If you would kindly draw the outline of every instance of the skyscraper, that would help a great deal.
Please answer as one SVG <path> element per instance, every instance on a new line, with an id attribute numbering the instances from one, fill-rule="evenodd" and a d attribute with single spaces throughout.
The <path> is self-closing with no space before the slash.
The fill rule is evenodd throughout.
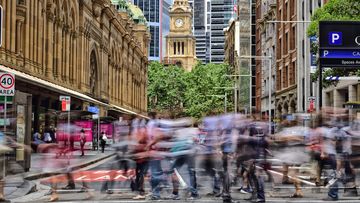
<path id="1" fill-rule="evenodd" d="M 149 30 L 150 28 L 151 38 L 149 52 L 149 60 L 154 61 L 161 61 L 165 53 L 165 48 L 163 48 L 165 44 L 164 37 L 169 33 L 170 25 L 169 9 L 172 4 L 172 0 L 132 0 L 134 5 L 136 5 L 143 11 L 144 15 L 148 22 Z"/>
<path id="2" fill-rule="evenodd" d="M 224 30 L 228 25 L 230 18 L 236 18 L 236 14 L 234 10 L 234 6 L 236 5 L 236 0 L 212 0 L 210 4 L 210 13 L 211 11 L 210 20 L 210 62 L 215 63 L 224 63 L 224 49 L 225 39 Z"/>
<path id="3" fill-rule="evenodd" d="M 190 5 L 193 5 L 193 13 L 194 19 L 193 28 L 193 32 L 196 39 L 196 55 L 199 61 L 203 62 L 204 63 L 209 63 L 210 61 L 210 18 L 211 4 L 210 0 L 191 0 Z"/>

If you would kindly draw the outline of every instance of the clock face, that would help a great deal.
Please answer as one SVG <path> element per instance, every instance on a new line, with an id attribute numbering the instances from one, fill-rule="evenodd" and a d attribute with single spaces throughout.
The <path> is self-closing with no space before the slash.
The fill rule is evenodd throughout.
<path id="1" fill-rule="evenodd" d="M 175 23 L 176 27 L 182 27 L 184 23 L 183 19 L 179 18 L 177 19 L 176 19 Z"/>

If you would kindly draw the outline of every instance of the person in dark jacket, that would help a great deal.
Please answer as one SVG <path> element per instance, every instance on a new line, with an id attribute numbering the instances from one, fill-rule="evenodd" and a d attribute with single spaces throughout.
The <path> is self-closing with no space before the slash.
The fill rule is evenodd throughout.
<path id="1" fill-rule="evenodd" d="M 81 129 L 80 134 L 80 144 L 81 152 L 81 156 L 84 156 L 84 148 L 86 141 L 86 137 L 84 129 Z"/>
<path id="2" fill-rule="evenodd" d="M 102 153 L 104 153 L 105 148 L 107 140 L 107 137 L 105 133 L 103 132 L 102 131 L 100 138 L 100 144 L 102 149 Z"/>

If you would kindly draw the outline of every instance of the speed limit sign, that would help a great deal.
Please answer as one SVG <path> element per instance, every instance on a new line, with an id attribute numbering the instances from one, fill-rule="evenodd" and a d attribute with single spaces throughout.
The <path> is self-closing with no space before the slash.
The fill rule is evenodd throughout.
<path id="1" fill-rule="evenodd" d="M 0 95 L 3 96 L 14 96 L 15 92 L 15 75 L 10 73 L 0 73 Z"/>

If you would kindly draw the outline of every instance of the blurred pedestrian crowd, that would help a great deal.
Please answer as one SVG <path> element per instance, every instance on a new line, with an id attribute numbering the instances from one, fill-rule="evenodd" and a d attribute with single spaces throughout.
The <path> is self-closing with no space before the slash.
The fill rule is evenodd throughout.
<path id="1" fill-rule="evenodd" d="M 222 197 L 223 202 L 233 202 L 230 188 L 234 185 L 240 185 L 239 192 L 252 194 L 249 200 L 256 202 L 265 202 L 265 190 L 264 181 L 270 181 L 274 187 L 274 176 L 281 173 L 282 184 L 293 184 L 295 191 L 289 198 L 300 198 L 304 196 L 301 186 L 305 184 L 327 188 L 328 194 L 325 200 L 338 200 L 339 184 L 342 183 L 345 189 L 344 196 L 357 196 L 355 164 L 357 160 L 358 139 L 360 134 L 360 123 L 357 119 L 350 119 L 345 109 L 324 108 L 320 115 L 315 115 L 308 126 L 304 126 L 303 118 L 283 121 L 275 134 L 269 133 L 269 122 L 260 119 L 257 115 L 250 117 L 240 114 L 213 115 L 196 122 L 190 118 L 173 119 L 165 118 L 158 118 L 155 113 L 151 113 L 149 121 L 139 118 L 135 118 L 128 123 L 124 122 L 123 134 L 117 136 L 118 142 L 113 146 L 117 151 L 117 161 L 122 164 L 115 167 L 123 167 L 129 159 L 136 162 L 136 174 L 131 186 L 137 193 L 134 199 L 146 199 L 144 184 L 146 173 L 150 174 L 151 191 L 148 191 L 151 200 L 168 199 L 178 200 L 184 198 L 192 200 L 200 198 L 198 183 L 198 174 L 207 175 L 212 183 L 211 189 L 206 196 Z M 163 185 L 169 185 L 170 182 L 172 186 L 172 194 L 168 197 L 161 197 L 161 191 Z M 104 192 L 112 193 L 112 189 L 108 184 L 102 188 Z M 185 196 L 179 195 L 179 187 L 185 189 Z M 306 173 L 303 169 L 307 167 L 313 169 Z M 309 178 L 303 178 L 306 174 Z"/>
<path id="2" fill-rule="evenodd" d="M 191 118 L 172 119 L 164 117 L 160 118 L 153 112 L 149 114 L 149 121 L 136 116 L 128 121 L 123 120 L 120 124 L 121 129 L 115 137 L 115 141 L 112 147 L 116 152 L 115 160 L 108 169 L 128 171 L 133 166 L 129 163 L 135 163 L 135 176 L 129 179 L 131 189 L 136 193 L 132 199 L 141 200 L 148 198 L 152 200 L 167 199 L 178 200 L 182 199 L 193 200 L 201 198 L 199 190 L 199 175 L 206 177 L 212 183 L 206 195 L 221 198 L 224 203 L 233 202 L 231 186 L 240 186 L 236 192 L 250 194 L 249 200 L 256 202 L 266 202 L 266 190 L 273 190 L 264 184 L 267 180 L 275 188 L 275 176 L 281 176 L 281 184 L 294 184 L 294 193 L 288 198 L 300 198 L 307 194 L 302 193 L 302 185 L 311 185 L 328 189 L 327 200 L 339 200 L 339 184 L 344 184 L 344 196 L 357 196 L 356 181 L 356 167 L 360 144 L 360 121 L 349 117 L 345 109 L 323 108 L 322 114 L 314 115 L 308 125 L 304 126 L 303 118 L 285 119 L 278 127 L 275 133 L 269 132 L 269 123 L 256 114 L 251 117 L 241 114 L 229 114 L 208 116 L 196 121 Z M 112 194 L 114 190 L 114 176 L 102 185 L 102 192 Z M 171 195 L 164 197 L 161 191 L 165 185 L 172 189 Z M 55 138 L 49 133 L 44 135 L 43 142 L 52 142 Z M 56 186 L 54 186 L 51 201 L 57 201 Z M 145 186 L 146 177 L 149 177 L 150 191 L 146 191 Z M 34 134 L 34 142 L 38 142 L 39 135 Z M 64 171 L 68 176 L 71 181 L 71 171 Z M 106 142 L 101 141 L 102 152 Z M 106 141 L 106 136 L 102 134 L 101 139 Z M 72 181 L 69 187 L 75 188 Z M 306 172 L 305 168 L 313 169 Z M 85 183 L 83 188 L 88 189 Z"/>

